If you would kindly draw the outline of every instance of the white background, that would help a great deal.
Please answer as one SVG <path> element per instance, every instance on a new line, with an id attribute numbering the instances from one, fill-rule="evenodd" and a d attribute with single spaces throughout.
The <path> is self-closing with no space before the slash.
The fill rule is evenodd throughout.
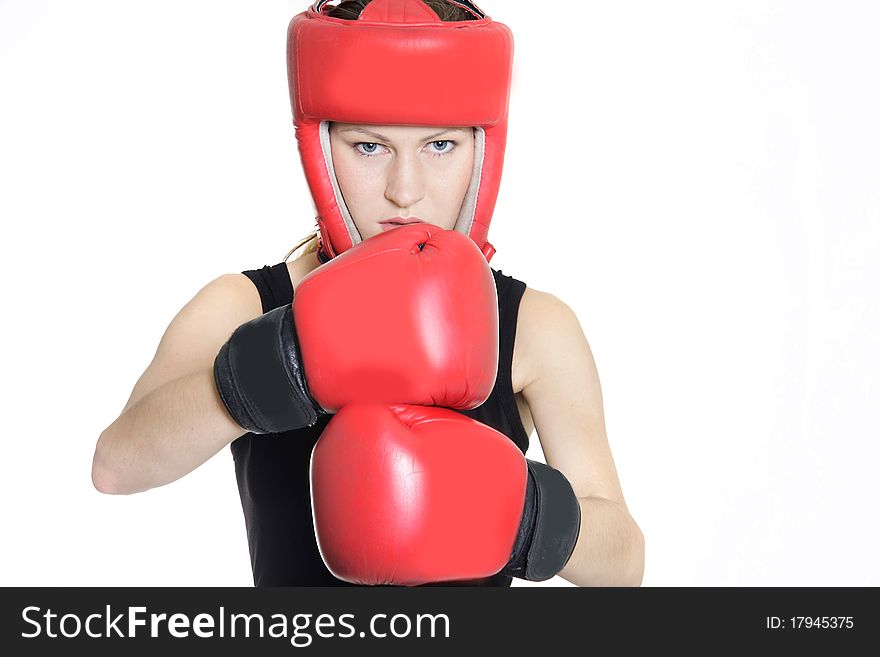
<path id="1" fill-rule="evenodd" d="M 507 160 L 492 232 L 494 267 L 559 297 L 575 310 L 593 349 L 603 388 L 608 432 L 627 502 L 648 540 L 644 586 L 880 585 L 878 503 L 880 360 L 877 284 L 880 279 L 880 95 L 877 78 L 879 9 L 873 2 L 539 2 L 484 0 L 483 9 L 512 28 L 517 47 Z M 291 128 L 284 53 L 287 23 L 307 2 L 0 0 L 0 216 L 2 220 L 2 448 L 0 582 L 5 585 L 252 585 L 244 525 L 229 449 L 174 484 L 133 496 L 99 495 L 90 483 L 91 458 L 98 434 L 117 417 L 173 315 L 206 283 L 220 274 L 275 264 L 313 225 L 313 211 Z M 542 458 L 535 434 L 529 457 Z"/>

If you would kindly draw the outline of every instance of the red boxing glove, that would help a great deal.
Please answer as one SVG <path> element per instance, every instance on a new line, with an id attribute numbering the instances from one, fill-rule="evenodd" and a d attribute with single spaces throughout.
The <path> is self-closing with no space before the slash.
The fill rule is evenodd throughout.
<path id="1" fill-rule="evenodd" d="M 464 409 L 476 408 L 488 398 L 494 386 L 498 365 L 498 302 L 493 274 L 477 245 L 464 234 L 427 224 L 412 224 L 381 233 L 348 250 L 307 275 L 295 291 L 293 314 L 309 389 L 314 399 L 331 414 L 352 400 L 433 405 Z"/>
<path id="2" fill-rule="evenodd" d="M 543 464 L 527 461 L 520 450 L 503 434 L 471 418 L 447 409 L 419 406 L 354 403 L 344 407 L 327 425 L 313 451 L 311 465 L 312 508 L 318 545 L 324 562 L 336 577 L 353 583 L 410 585 L 487 577 L 499 572 L 533 580 L 547 579 L 561 570 L 570 556 L 580 528 L 580 509 L 569 483 L 559 472 Z"/>
<path id="3" fill-rule="evenodd" d="M 249 432 L 275 433 L 314 424 L 320 414 L 333 413 L 350 401 L 422 404 L 472 410 L 488 398 L 494 386 L 498 367 L 498 303 L 494 278 L 485 258 L 469 236 L 427 224 L 412 224 L 381 233 L 357 245 L 307 275 L 297 288 L 292 304 L 274 309 L 238 327 L 215 358 L 214 374 L 218 392 L 232 418 Z"/>

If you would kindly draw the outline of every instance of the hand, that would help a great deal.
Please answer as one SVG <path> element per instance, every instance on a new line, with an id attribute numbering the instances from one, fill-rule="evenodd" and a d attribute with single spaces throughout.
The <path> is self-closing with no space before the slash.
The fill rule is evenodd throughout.
<path id="1" fill-rule="evenodd" d="M 498 369 L 498 304 L 493 275 L 477 245 L 465 235 L 426 224 L 413 224 L 375 235 L 310 273 L 300 282 L 291 305 L 276 309 L 238 327 L 215 359 L 215 380 L 220 396 L 233 419 L 253 433 L 278 432 L 314 424 L 322 413 L 334 413 L 351 401 L 424 404 L 471 410 L 490 397 Z"/>

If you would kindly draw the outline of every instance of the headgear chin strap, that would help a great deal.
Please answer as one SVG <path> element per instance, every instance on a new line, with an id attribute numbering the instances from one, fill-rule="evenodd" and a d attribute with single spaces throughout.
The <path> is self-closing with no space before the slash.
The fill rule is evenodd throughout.
<path id="1" fill-rule="evenodd" d="M 355 21 L 330 17 L 325 13 L 328 0 L 318 0 L 308 10 L 295 16 L 289 24 L 287 57 L 291 104 L 300 154 L 318 215 L 320 234 L 319 254 L 324 262 L 362 241 L 339 189 L 331 156 L 328 122 L 392 125 L 471 127 L 475 128 L 475 153 L 473 174 L 454 229 L 471 236 L 489 261 L 496 249 L 486 240 L 500 184 L 507 133 L 509 92 L 512 73 L 513 39 L 508 26 L 494 21 L 469 1 L 453 1 L 478 18 L 464 21 L 443 21 L 421 0 L 371 0 Z"/>

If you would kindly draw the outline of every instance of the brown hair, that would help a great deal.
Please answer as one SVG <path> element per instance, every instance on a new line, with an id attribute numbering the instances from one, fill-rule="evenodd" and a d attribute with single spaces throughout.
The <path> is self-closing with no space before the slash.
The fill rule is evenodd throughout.
<path id="1" fill-rule="evenodd" d="M 474 14 L 455 3 L 448 0 L 423 0 L 438 16 L 443 21 L 460 21 L 477 19 Z M 327 13 L 330 17 L 352 20 L 357 20 L 363 10 L 370 0 L 344 0 Z"/>
<path id="2" fill-rule="evenodd" d="M 421 0 L 427 5 L 444 21 L 454 21 L 475 20 L 478 18 L 474 14 L 459 5 L 452 0 Z M 342 0 L 339 4 L 331 9 L 327 15 L 336 18 L 351 20 L 357 20 L 360 14 L 371 0 Z M 284 261 L 288 260 L 297 250 L 301 249 L 300 256 L 318 251 L 320 231 L 315 230 L 302 238 L 285 256 Z"/>

